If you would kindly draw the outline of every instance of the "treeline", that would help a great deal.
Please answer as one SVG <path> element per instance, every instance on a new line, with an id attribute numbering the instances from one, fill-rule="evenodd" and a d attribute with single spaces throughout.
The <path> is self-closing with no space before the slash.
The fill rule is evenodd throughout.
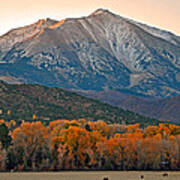
<path id="1" fill-rule="evenodd" d="M 42 122 L 22 122 L 18 128 L 14 121 L 7 122 L 1 121 L 0 124 L 0 171 L 43 171 L 66 170 L 180 170 L 180 126 L 169 124 L 161 124 L 158 126 L 149 126 L 145 129 L 141 129 L 138 124 L 131 125 L 113 124 L 107 124 L 103 121 L 89 122 L 83 119 L 69 121 L 67 120 L 59 120 L 50 122 L 48 126 L 43 124 Z"/>

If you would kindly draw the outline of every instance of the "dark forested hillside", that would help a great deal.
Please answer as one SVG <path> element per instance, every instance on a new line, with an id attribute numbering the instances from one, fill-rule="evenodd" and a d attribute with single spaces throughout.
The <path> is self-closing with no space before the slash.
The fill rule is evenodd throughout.
<path id="1" fill-rule="evenodd" d="M 158 99 L 150 97 L 143 97 L 137 94 L 132 95 L 127 92 L 109 91 L 98 91 L 100 92 L 90 91 L 87 92 L 83 91 L 79 91 L 78 93 L 88 97 L 100 100 L 102 102 L 127 110 L 157 119 L 173 123 L 179 123 L 180 125 L 180 96 L 176 96 L 163 99 Z"/>
<path id="2" fill-rule="evenodd" d="M 19 120 L 43 120 L 68 119 L 72 119 L 85 118 L 88 120 L 103 120 L 109 123 L 119 123 L 123 122 L 130 123 L 139 123 L 142 125 L 157 124 L 159 121 L 141 116 L 137 114 L 114 107 L 107 104 L 101 103 L 98 101 L 87 98 L 68 91 L 56 88 L 49 88 L 44 86 L 36 85 L 11 85 L 0 82 L 0 109 L 1 111 L 0 118 L 8 120 L 12 119 Z"/>

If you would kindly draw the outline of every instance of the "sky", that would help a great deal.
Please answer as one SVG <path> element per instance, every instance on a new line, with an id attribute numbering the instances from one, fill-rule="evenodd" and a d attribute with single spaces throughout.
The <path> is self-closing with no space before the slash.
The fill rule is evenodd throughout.
<path id="1" fill-rule="evenodd" d="M 90 14 L 99 8 L 104 8 L 122 16 L 128 17 L 141 22 L 161 28 L 175 33 L 180 36 L 180 0 L 0 0 L 0 35 L 4 34 L 11 29 L 28 25 L 37 21 L 48 17 L 53 19 L 60 20 L 69 17 L 77 17 L 86 16 Z"/>

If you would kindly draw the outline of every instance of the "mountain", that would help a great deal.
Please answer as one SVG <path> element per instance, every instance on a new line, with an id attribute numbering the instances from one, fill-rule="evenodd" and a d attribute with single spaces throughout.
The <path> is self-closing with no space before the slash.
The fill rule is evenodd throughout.
<path id="1" fill-rule="evenodd" d="M 163 99 L 158 99 L 152 98 L 150 99 L 146 97 L 141 97 L 136 94 L 136 95 L 129 94 L 127 93 L 114 91 L 110 90 L 111 91 L 100 91 L 98 92 L 94 91 L 82 92 L 78 92 L 78 93 L 91 98 L 97 99 L 102 102 L 107 103 L 120 108 L 144 115 L 153 118 L 173 123 L 180 123 L 180 96 L 171 97 Z"/>
<path id="2" fill-rule="evenodd" d="M 127 92 L 131 94 L 137 94 L 141 97 L 154 98 L 161 98 L 172 97 L 180 94 L 180 37 L 169 32 L 152 27 L 146 25 L 120 16 L 103 9 L 99 9 L 87 17 L 77 18 L 71 18 L 58 21 L 47 19 L 41 20 L 34 24 L 17 29 L 12 30 L 6 34 L 0 37 L 0 79 L 4 79 L 8 82 L 39 84 L 56 87 L 65 88 L 73 90 L 97 91 L 108 91 Z"/>
<path id="3" fill-rule="evenodd" d="M 140 123 L 141 126 L 154 125 L 159 123 L 160 121 L 142 116 L 132 112 L 123 110 L 119 108 L 108 105 L 92 99 L 86 98 L 75 93 L 70 92 L 57 88 L 49 88 L 44 86 L 36 85 L 29 85 L 25 84 L 21 85 L 11 85 L 0 81 L 0 119 L 4 119 L 9 120 L 13 119 L 17 121 L 22 120 L 33 120 L 33 116 L 35 113 L 36 120 L 41 120 L 47 122 L 50 120 L 63 119 L 74 119 L 85 118 L 88 120 L 102 120 L 108 123 L 120 123 L 124 122 L 128 124 Z"/>

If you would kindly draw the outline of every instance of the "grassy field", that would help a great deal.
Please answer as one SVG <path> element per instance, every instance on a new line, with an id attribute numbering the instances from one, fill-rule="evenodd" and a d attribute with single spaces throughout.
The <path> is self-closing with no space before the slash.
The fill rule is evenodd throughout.
<path id="1" fill-rule="evenodd" d="M 0 180 L 102 180 L 105 178 L 103 177 L 108 177 L 109 180 L 138 180 L 142 179 L 141 176 L 142 175 L 144 176 L 143 180 L 180 180 L 180 172 L 166 172 L 168 173 L 168 177 L 163 177 L 164 172 L 138 171 L 134 172 L 130 171 L 128 172 L 106 171 L 104 172 L 57 172 L 37 173 L 0 173 Z"/>

